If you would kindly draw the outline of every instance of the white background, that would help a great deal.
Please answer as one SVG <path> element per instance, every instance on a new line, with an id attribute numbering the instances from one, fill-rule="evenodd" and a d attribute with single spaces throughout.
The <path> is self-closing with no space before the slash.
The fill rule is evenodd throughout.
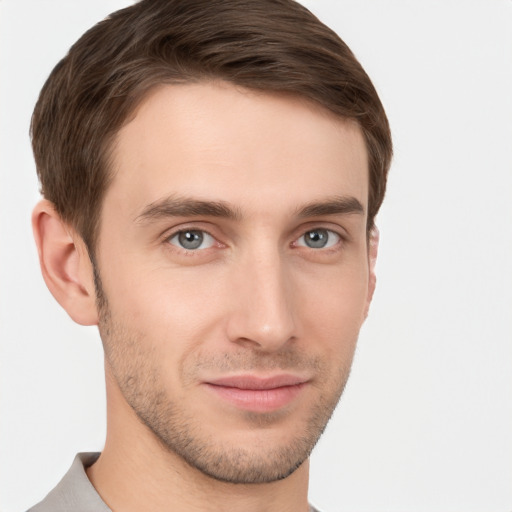
<path id="1" fill-rule="evenodd" d="M 394 135 L 395 155 L 386 202 L 379 217 L 381 241 L 377 291 L 369 318 L 362 332 L 351 379 L 336 414 L 313 456 L 310 500 L 325 512 L 512 512 L 512 0 L 310 0 L 305 3 L 349 44 L 371 76 L 387 109 Z M 39 192 L 28 137 L 29 120 L 38 92 L 52 67 L 86 28 L 127 1 L 0 0 L 1 87 L 0 98 L 0 348 L 0 511 L 22 511 L 43 497 L 66 471 L 76 452 L 102 449 L 105 409 L 101 347 L 95 329 L 75 326 L 53 300 L 41 279 L 28 219 Z"/>

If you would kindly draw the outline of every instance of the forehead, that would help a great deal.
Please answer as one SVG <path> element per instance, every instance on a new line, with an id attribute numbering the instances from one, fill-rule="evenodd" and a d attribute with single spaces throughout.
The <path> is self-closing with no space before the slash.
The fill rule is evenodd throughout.
<path id="1" fill-rule="evenodd" d="M 161 86 L 150 93 L 140 105 L 132 119 L 118 132 L 113 151 L 114 178 L 106 195 L 104 207 L 112 206 L 132 216 L 149 204 L 167 195 L 174 194 L 226 201 L 248 210 L 289 205 L 293 209 L 300 204 L 335 195 L 350 195 L 358 199 L 366 209 L 368 192 L 368 164 L 365 142 L 356 122 L 341 119 L 305 99 L 283 94 L 253 91 L 222 82 Z"/>

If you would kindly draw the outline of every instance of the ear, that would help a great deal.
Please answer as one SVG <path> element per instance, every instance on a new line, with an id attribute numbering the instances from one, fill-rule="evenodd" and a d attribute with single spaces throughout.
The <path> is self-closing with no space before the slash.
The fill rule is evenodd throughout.
<path id="1" fill-rule="evenodd" d="M 379 239 L 380 235 L 378 228 L 374 225 L 370 233 L 368 245 L 368 262 L 369 268 L 368 291 L 367 300 L 364 315 L 365 319 L 368 314 L 370 305 L 372 300 L 376 285 L 376 279 L 375 268 L 378 252 Z"/>
<path id="2" fill-rule="evenodd" d="M 61 219 L 52 203 L 46 200 L 41 200 L 34 209 L 32 216 L 32 225 L 39 256 L 40 265 L 43 277 L 50 292 L 75 322 L 84 325 L 96 325 L 98 321 L 94 280 L 92 266 L 85 244 L 80 236 L 68 225 Z"/>

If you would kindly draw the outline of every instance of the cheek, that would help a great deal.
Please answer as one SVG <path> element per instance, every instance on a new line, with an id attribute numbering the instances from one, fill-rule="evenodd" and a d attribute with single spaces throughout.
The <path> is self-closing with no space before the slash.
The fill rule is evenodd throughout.
<path id="1" fill-rule="evenodd" d="M 354 351 L 356 341 L 365 316 L 368 286 L 368 276 L 367 265 L 363 263 L 339 269 L 335 271 L 327 271 L 306 282 L 301 283 L 302 292 L 298 294 L 298 302 L 307 305 L 303 310 L 303 320 L 308 323 L 304 326 L 308 332 L 317 339 L 324 341 L 325 349 L 333 355 Z"/>
<path id="2" fill-rule="evenodd" d="M 142 342 L 167 363 L 183 361 L 205 344 L 223 350 L 226 334 L 224 330 L 231 312 L 239 308 L 237 296 L 240 292 L 233 277 L 234 270 L 228 265 L 207 265 L 175 268 L 166 264 L 155 264 L 128 254 L 105 272 L 104 281 L 105 290 L 113 316 L 132 332 L 138 332 Z M 314 345 L 326 355 L 337 358 L 348 355 L 353 351 L 364 316 L 367 294 L 368 272 L 366 259 L 360 255 L 355 255 L 344 265 L 317 265 L 314 270 L 290 263 L 287 274 L 290 281 L 285 294 L 296 321 L 298 335 L 306 345 L 314 340 Z"/>
<path id="3" fill-rule="evenodd" d="M 218 272 L 206 269 L 202 270 L 187 268 L 174 269 L 166 267 L 146 265 L 142 262 L 126 260 L 111 271 L 105 284 L 105 290 L 113 316 L 134 331 L 139 331 L 144 339 L 156 350 L 165 349 L 171 343 L 176 350 L 171 351 L 169 356 L 177 355 L 205 339 L 206 334 L 213 335 L 212 329 L 217 324 L 222 313 L 222 283 Z"/>

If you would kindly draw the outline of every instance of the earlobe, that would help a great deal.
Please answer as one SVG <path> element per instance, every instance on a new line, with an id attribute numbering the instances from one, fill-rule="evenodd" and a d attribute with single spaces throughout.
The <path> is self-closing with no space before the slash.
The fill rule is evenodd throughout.
<path id="1" fill-rule="evenodd" d="M 46 200 L 42 200 L 35 207 L 32 216 L 32 225 L 39 256 L 40 265 L 43 277 L 48 288 L 54 297 L 75 322 L 84 325 L 94 325 L 98 323 L 98 319 L 92 266 L 83 240 L 61 219 L 52 203 Z"/>
<path id="2" fill-rule="evenodd" d="M 366 318 L 368 314 L 370 305 L 372 300 L 376 285 L 376 277 L 375 268 L 378 252 L 379 240 L 380 234 L 378 228 L 374 225 L 370 233 L 368 244 L 368 262 L 369 268 L 368 291 L 366 306 L 364 316 Z"/>

